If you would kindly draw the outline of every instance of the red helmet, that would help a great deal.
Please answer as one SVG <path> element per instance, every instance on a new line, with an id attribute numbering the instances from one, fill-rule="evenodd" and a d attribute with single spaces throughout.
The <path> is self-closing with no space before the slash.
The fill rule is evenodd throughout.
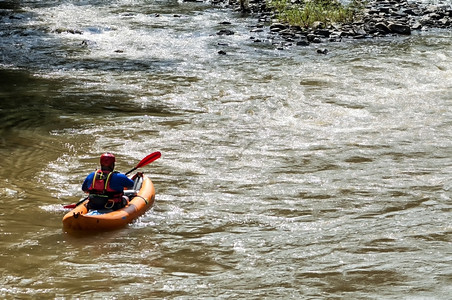
<path id="1" fill-rule="evenodd" d="M 100 160 L 100 165 L 102 166 L 111 167 L 115 162 L 115 156 L 113 154 L 109 153 L 105 153 L 101 155 Z"/>

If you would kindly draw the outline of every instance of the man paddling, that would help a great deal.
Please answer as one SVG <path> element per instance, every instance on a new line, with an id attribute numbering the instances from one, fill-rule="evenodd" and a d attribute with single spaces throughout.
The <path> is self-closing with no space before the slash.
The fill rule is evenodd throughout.
<path id="1" fill-rule="evenodd" d="M 127 205 L 128 201 L 127 197 L 124 194 L 124 188 L 132 188 L 134 184 L 134 181 L 130 179 L 125 175 L 114 170 L 115 164 L 115 156 L 110 153 L 105 153 L 101 155 L 100 160 L 101 169 L 91 173 L 87 176 L 82 185 L 82 191 L 89 193 L 88 209 L 110 209 L 117 210 Z"/>

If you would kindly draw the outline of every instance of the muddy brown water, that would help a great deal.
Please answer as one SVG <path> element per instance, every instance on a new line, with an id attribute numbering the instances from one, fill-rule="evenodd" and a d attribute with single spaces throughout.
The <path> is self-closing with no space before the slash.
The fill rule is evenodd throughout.
<path id="1" fill-rule="evenodd" d="M 318 55 L 315 46 L 276 50 L 267 39 L 267 32 L 249 33 L 256 21 L 231 11 L 214 9 L 209 4 L 160 1 L 25 1 L 2 17 L 0 55 L 0 298 L 42 298 L 223 299 L 448 299 L 452 293 L 451 237 L 452 33 L 434 30 L 405 37 L 322 45 L 328 48 L 328 55 Z M 62 229 L 63 205 L 76 202 L 83 197 L 80 187 L 85 176 L 97 167 L 98 157 L 105 150 L 117 154 L 117 170 L 127 171 L 151 151 L 162 151 L 162 157 L 142 170 L 153 179 L 157 193 L 155 207 L 138 220 L 122 230 L 82 237 L 66 234 Z M 217 36 L 227 20 L 234 36 Z M 254 35 L 264 42 L 258 43 L 249 38 Z M 228 55 L 217 55 L 221 49 Z"/>

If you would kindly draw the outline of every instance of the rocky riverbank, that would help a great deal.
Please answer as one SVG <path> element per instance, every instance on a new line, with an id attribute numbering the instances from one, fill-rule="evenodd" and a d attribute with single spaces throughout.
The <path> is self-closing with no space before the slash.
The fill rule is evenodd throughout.
<path id="1" fill-rule="evenodd" d="M 448 29 L 452 27 L 452 5 L 450 1 L 436 2 L 436 4 L 428 4 L 417 1 L 403 0 L 369 0 L 364 9 L 357 17 L 353 23 L 328 25 L 318 22 L 309 28 L 303 28 L 299 26 L 291 26 L 278 22 L 275 12 L 268 8 L 265 0 L 250 0 L 247 10 L 251 14 L 257 17 L 257 25 L 250 32 L 268 32 L 273 44 L 282 49 L 285 47 L 294 45 L 305 46 L 315 43 L 338 42 L 353 39 L 366 39 L 390 36 L 409 35 L 414 31 L 438 28 Z M 244 9 L 237 4 L 237 9 Z M 261 42 L 257 38 L 255 42 Z M 224 34 L 224 32 L 217 33 Z"/>

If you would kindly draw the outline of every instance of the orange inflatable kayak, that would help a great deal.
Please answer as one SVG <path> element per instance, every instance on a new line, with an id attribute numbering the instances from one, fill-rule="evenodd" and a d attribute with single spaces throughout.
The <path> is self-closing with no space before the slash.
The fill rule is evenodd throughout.
<path id="1" fill-rule="evenodd" d="M 120 209 L 114 211 L 110 209 L 96 210 L 88 210 L 87 207 L 88 199 L 66 214 L 63 218 L 63 228 L 67 231 L 81 230 L 86 231 L 102 231 L 111 230 L 123 227 L 145 213 L 149 208 L 153 206 L 155 198 L 155 189 L 151 180 L 143 174 L 142 177 L 137 178 L 136 181 L 137 190 L 125 190 L 125 195 L 133 195 L 128 205 Z"/>

